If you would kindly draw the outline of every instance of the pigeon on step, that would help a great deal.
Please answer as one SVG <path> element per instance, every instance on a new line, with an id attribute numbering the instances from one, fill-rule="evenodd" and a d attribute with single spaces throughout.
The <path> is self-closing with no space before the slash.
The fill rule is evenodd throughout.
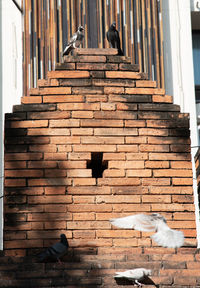
<path id="1" fill-rule="evenodd" d="M 118 50 L 118 55 L 123 55 L 123 51 L 121 49 L 120 44 L 120 40 L 119 33 L 116 29 L 116 22 L 113 22 L 110 27 L 106 34 L 108 42 L 110 43 L 112 48 L 117 48 Z"/>
<path id="2" fill-rule="evenodd" d="M 110 220 L 111 224 L 120 228 L 132 229 L 130 228 L 132 228 L 136 230 L 148 232 L 154 231 L 157 232 L 150 237 L 160 246 L 161 246 L 169 248 L 174 248 L 181 247 L 184 243 L 184 235 L 181 231 L 177 231 L 173 229 L 169 228 L 164 217 L 158 213 L 154 213 L 150 215 L 142 214 L 138 214 L 125 217 L 112 219 Z"/>
<path id="3" fill-rule="evenodd" d="M 65 48 L 63 52 L 63 56 L 67 55 L 73 50 L 76 48 L 78 48 L 82 42 L 84 38 L 84 28 L 83 26 L 79 26 L 77 32 L 73 34 L 73 35 Z"/>
<path id="4" fill-rule="evenodd" d="M 149 277 L 147 276 L 151 275 L 151 270 L 150 270 L 143 268 L 138 268 L 131 270 L 127 270 L 123 272 L 114 272 L 117 274 L 113 277 L 118 278 L 125 278 L 132 281 L 139 286 L 143 286 L 142 285 L 138 280 L 142 280 L 146 277 L 144 276 Z"/>
<path id="5" fill-rule="evenodd" d="M 67 239 L 65 235 L 66 234 L 61 234 L 60 237 L 60 242 L 55 243 L 55 244 L 48 248 L 44 251 L 39 254 L 38 253 L 38 258 L 41 263 L 47 259 L 54 260 L 56 260 L 61 263 L 60 258 L 65 255 L 69 246 L 68 243 Z"/>

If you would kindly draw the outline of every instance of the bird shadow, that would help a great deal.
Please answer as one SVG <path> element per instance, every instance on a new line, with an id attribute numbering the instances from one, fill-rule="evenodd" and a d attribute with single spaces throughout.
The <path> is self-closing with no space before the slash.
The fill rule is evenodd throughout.
<path id="1" fill-rule="evenodd" d="M 137 285 L 134 281 L 124 278 L 115 278 L 117 284 L 120 286 L 120 285 L 133 286 Z M 159 285 L 157 284 L 155 284 L 155 282 L 147 276 L 145 276 L 142 281 L 141 279 L 140 282 L 142 284 L 149 285 L 153 285 L 158 288 L 159 288 Z"/>

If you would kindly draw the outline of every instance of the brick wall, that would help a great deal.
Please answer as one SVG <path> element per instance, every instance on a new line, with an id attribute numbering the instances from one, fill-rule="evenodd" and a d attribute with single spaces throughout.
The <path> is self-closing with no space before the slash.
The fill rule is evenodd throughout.
<path id="1" fill-rule="evenodd" d="M 142 266 L 153 269 L 153 281 L 161 287 L 196 287 L 200 286 L 199 255 L 194 253 L 196 249 L 196 231 L 193 199 L 189 125 L 189 116 L 180 112 L 180 107 L 172 103 L 172 97 L 165 94 L 164 89 L 157 89 L 155 81 L 148 81 L 146 75 L 138 72 L 138 66 L 130 63 L 130 59 L 123 56 L 116 56 L 116 49 L 78 49 L 75 56 L 67 56 L 64 63 L 57 64 L 56 71 L 48 72 L 48 79 L 39 81 L 39 87 L 29 91 L 29 95 L 22 97 L 22 104 L 13 107 L 13 113 L 6 115 L 5 130 L 5 198 L 4 267 L 10 261 L 14 262 L 13 277 L 22 286 L 27 284 L 27 273 L 15 274 L 16 267 L 24 267 L 19 259 L 30 259 L 43 248 L 58 240 L 60 233 L 66 233 L 70 246 L 69 254 L 65 259 L 66 263 L 62 269 L 53 264 L 31 265 L 29 277 L 40 281 L 40 287 L 56 287 L 55 278 L 62 285 L 73 287 L 93 285 L 93 287 L 119 287 L 113 278 L 114 271 Z M 110 225 L 109 219 L 133 214 L 142 212 L 147 213 L 158 212 L 165 216 L 170 227 L 183 231 L 185 235 L 185 246 L 178 249 L 159 248 L 149 237 L 150 233 L 118 229 Z M 72 282 L 66 282 L 67 275 L 60 276 L 69 266 L 70 261 Z M 102 165 L 105 169 L 100 177 L 93 177 L 95 172 Z M 55 277 L 51 275 L 51 285 L 45 271 L 54 269 Z M 41 272 L 43 276 L 34 277 L 34 269 Z M 93 162 L 94 157 L 98 157 L 98 162 Z M 73 278 L 80 278 L 78 283 Z"/>

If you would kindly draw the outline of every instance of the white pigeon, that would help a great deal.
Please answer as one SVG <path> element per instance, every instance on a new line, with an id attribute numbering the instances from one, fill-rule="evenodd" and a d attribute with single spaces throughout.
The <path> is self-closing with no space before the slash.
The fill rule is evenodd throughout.
<path id="1" fill-rule="evenodd" d="M 84 27 L 80 25 L 78 28 L 77 32 L 75 32 L 68 43 L 63 52 L 63 56 L 66 55 L 67 55 L 74 49 L 79 47 L 83 40 L 84 36 Z"/>
<path id="2" fill-rule="evenodd" d="M 150 237 L 160 246 L 166 247 L 169 248 L 174 248 L 181 247 L 184 243 L 184 236 L 183 232 L 172 229 L 167 225 L 166 220 L 163 216 L 158 213 L 154 213 L 150 215 L 142 214 L 138 214 L 125 217 L 119 218 L 110 219 L 111 224 L 120 228 L 133 229 L 146 232 L 156 231 L 154 232 L 157 232 Z"/>
<path id="3" fill-rule="evenodd" d="M 129 280 L 134 281 L 138 286 L 142 286 L 142 284 L 137 280 L 141 280 L 145 278 L 145 276 L 147 276 L 151 275 L 151 270 L 150 270 L 143 268 L 138 268 L 131 270 L 127 270 L 123 272 L 114 272 L 117 274 L 113 277 L 118 278 L 125 278 Z"/>

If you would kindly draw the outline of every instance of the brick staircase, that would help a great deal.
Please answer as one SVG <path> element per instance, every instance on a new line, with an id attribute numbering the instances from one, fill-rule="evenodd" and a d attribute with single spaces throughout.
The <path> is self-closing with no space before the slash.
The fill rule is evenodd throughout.
<path id="1" fill-rule="evenodd" d="M 116 49 L 77 49 L 76 55 L 65 57 L 63 63 L 57 64 L 55 71 L 49 71 L 47 80 L 38 80 L 38 88 L 30 89 L 29 95 L 22 97 L 22 104 L 13 107 L 13 113 L 7 114 L 5 124 L 5 213 L 4 250 L 0 259 L 0 287 L 128 287 L 133 286 L 132 282 L 113 279 L 114 272 L 143 267 L 152 269 L 153 275 L 144 281 L 146 287 L 200 287 L 200 258 L 196 246 L 196 230 L 193 200 L 191 155 L 190 150 L 189 116 L 180 112 L 180 107 L 173 104 L 171 96 L 165 95 L 165 91 L 156 87 L 156 82 L 148 80 L 144 73 L 140 73 L 138 65 L 131 64 L 130 59 L 123 56 L 117 56 Z M 185 245 L 178 249 L 168 249 L 159 247 L 149 238 L 150 233 L 118 229 L 111 226 L 108 220 L 114 217 L 120 217 L 142 212 L 147 213 L 158 212 L 165 216 L 170 227 L 183 231 L 185 235 Z M 36 254 L 44 248 L 58 240 L 60 233 L 66 233 L 70 246 L 69 252 L 63 259 L 63 263 L 37 263 Z"/>

